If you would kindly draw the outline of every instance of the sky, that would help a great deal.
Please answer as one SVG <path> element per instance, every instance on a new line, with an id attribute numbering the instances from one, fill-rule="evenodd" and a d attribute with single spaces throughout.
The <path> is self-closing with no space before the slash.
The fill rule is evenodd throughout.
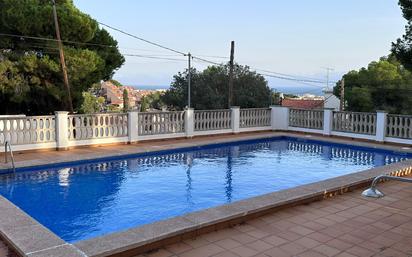
<path id="1" fill-rule="evenodd" d="M 82 11 L 89 14 L 96 20 L 121 29 L 135 35 L 178 50 L 200 56 L 229 56 L 231 40 L 235 40 L 235 61 L 252 67 L 277 72 L 326 80 L 326 66 L 334 69 L 330 74 L 331 81 L 336 81 L 346 72 L 366 66 L 372 61 L 390 53 L 391 43 L 403 34 L 406 22 L 403 18 L 396 0 L 302 0 L 298 1 L 262 0 L 210 0 L 204 1 L 196 0 L 74 0 L 76 6 Z M 187 61 L 157 60 L 127 56 L 125 64 L 116 73 L 114 78 L 127 85 L 169 85 L 173 75 L 187 67 Z M 168 55 L 164 57 L 183 59 L 174 53 L 166 51 L 108 29 L 119 43 L 120 51 L 125 54 Z M 309 90 L 317 87 L 294 82 L 268 78 L 269 84 L 272 88 L 285 87 L 305 87 Z M 194 67 L 201 70 L 207 67 L 206 63 L 194 62 Z M 222 62 L 226 59 L 203 57 L 218 62 Z"/>

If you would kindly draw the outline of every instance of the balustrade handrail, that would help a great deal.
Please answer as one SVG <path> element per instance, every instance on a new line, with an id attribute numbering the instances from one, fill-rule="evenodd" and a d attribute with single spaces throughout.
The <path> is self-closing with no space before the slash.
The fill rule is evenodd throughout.
<path id="1" fill-rule="evenodd" d="M 230 109 L 215 109 L 211 110 L 194 110 L 194 112 L 229 112 L 232 110 Z"/>
<path id="2" fill-rule="evenodd" d="M 181 113 L 185 111 L 147 111 L 145 112 L 138 112 L 138 114 L 164 114 L 177 113 Z"/>
<path id="3" fill-rule="evenodd" d="M 239 110 L 270 110 L 270 108 L 242 108 Z"/>
<path id="4" fill-rule="evenodd" d="M 112 116 L 116 115 L 118 116 L 123 115 L 127 115 L 127 113 L 95 113 L 91 114 L 70 114 L 67 116 L 72 117 L 78 117 L 95 116 Z"/>
<path id="5" fill-rule="evenodd" d="M 355 114 L 370 115 L 376 115 L 376 113 L 372 112 L 360 112 L 344 111 L 333 111 L 333 113 L 340 113 Z"/>
<path id="6" fill-rule="evenodd" d="M 401 117 L 412 118 L 412 115 L 400 114 L 387 114 L 388 117 Z"/>
<path id="7" fill-rule="evenodd" d="M 311 111 L 322 111 L 325 109 L 323 108 L 315 108 L 311 109 L 303 108 L 297 108 L 293 107 L 295 108 L 289 108 L 289 110 L 296 110 Z"/>
<path id="8" fill-rule="evenodd" d="M 52 115 L 45 115 L 41 116 L 30 116 L 18 117 L 20 116 L 12 117 L 0 117 L 0 120 L 16 120 L 33 119 L 38 119 L 49 118 L 53 118 L 56 116 Z"/>

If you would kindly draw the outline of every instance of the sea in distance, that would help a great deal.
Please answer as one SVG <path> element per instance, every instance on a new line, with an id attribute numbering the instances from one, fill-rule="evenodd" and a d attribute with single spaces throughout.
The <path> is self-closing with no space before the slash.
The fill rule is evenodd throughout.
<path id="1" fill-rule="evenodd" d="M 319 95 L 323 95 L 322 88 L 320 87 L 304 87 L 306 86 L 300 87 L 281 86 L 277 86 L 275 87 L 271 87 L 272 89 L 282 93 L 289 94 L 302 95 L 306 94 Z M 142 90 L 165 90 L 169 89 L 169 85 L 155 85 L 157 86 L 149 85 L 137 85 L 132 87 Z"/>

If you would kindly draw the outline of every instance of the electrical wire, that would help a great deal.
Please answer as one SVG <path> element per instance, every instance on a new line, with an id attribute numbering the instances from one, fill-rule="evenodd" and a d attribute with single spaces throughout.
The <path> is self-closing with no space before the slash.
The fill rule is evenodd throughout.
<path id="1" fill-rule="evenodd" d="M 253 67 L 250 67 L 253 69 L 257 71 L 269 73 L 282 76 L 290 77 L 292 78 L 305 80 L 309 82 L 318 83 L 327 83 L 327 81 L 325 81 L 313 78 L 305 77 L 301 76 L 293 75 L 282 73 L 266 70 Z M 331 83 L 335 83 L 332 81 L 328 82 Z"/>
<path id="2" fill-rule="evenodd" d="M 127 50 L 133 50 L 149 52 L 158 53 L 163 53 L 165 52 L 159 51 L 146 49 L 138 48 L 121 47 L 116 45 L 111 45 L 94 43 L 82 42 L 67 40 L 62 40 L 63 43 L 71 44 L 86 45 L 104 47 L 111 48 L 115 48 Z M 28 36 L 14 34 L 0 33 L 0 36 L 28 39 L 39 40 L 54 42 L 58 42 L 58 40 L 56 39 L 48 38 L 44 37 Z"/>
<path id="3" fill-rule="evenodd" d="M 123 53 L 124 56 L 134 57 L 138 57 L 152 59 L 166 60 L 177 61 L 182 61 L 186 62 L 186 60 L 174 58 L 160 57 L 152 56 L 148 55 L 144 56 L 146 55 L 129 54 L 125 54 Z"/>
<path id="4" fill-rule="evenodd" d="M 251 68 L 255 70 L 257 74 L 268 77 L 285 80 L 298 82 L 305 83 L 325 83 L 324 81 L 311 79 L 302 79 L 297 76 L 261 69 Z M 139 40 L 166 50 L 174 52 L 180 55 L 186 56 L 189 55 L 182 52 L 151 41 L 124 31 L 120 29 L 114 27 L 101 22 L 97 22 L 100 24 L 111 29 Z M 0 33 L 0 36 L 5 36 L 30 39 L 51 41 L 58 42 L 58 40 L 49 38 L 31 36 L 13 35 L 15 34 Z M 119 47 L 115 45 L 110 45 L 91 43 L 86 43 L 67 40 L 63 40 L 62 42 L 73 44 L 79 44 L 96 46 L 113 47 Z M 209 60 L 193 55 L 192 54 L 192 59 L 219 66 L 224 66 L 224 64 Z M 156 59 L 161 59 L 157 56 L 146 56 L 135 54 L 123 54 L 126 56 L 132 56 L 145 58 Z M 184 60 L 172 58 L 162 58 L 163 60 L 184 61 Z M 213 58 L 226 58 L 228 57 L 216 56 L 207 56 Z M 256 71 L 261 71 L 266 73 L 259 72 Z M 270 72 L 272 74 L 266 74 Z M 314 84 L 310 86 L 315 86 Z"/>
<path id="5" fill-rule="evenodd" d="M 122 30 L 106 24 L 101 22 L 97 21 L 99 24 L 116 31 L 134 38 L 147 43 L 164 49 L 167 50 L 186 56 L 186 54 L 180 51 L 167 47 L 151 41 L 145 39 L 129 33 Z"/>

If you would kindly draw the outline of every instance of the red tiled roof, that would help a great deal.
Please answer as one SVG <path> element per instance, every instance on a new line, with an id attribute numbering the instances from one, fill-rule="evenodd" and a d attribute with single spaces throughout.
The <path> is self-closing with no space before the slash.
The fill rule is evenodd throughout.
<path id="1" fill-rule="evenodd" d="M 308 109 L 323 108 L 324 104 L 324 100 L 304 99 L 294 99 L 288 98 L 290 99 L 283 99 L 281 105 L 285 107 L 297 108 Z"/>

